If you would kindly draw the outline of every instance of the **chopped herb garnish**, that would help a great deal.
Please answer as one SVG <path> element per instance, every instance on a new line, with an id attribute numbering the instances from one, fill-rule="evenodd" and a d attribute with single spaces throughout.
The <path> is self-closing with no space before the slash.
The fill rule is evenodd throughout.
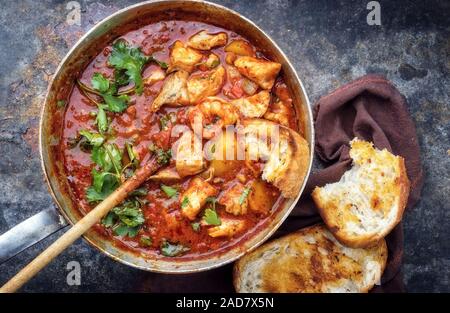
<path id="1" fill-rule="evenodd" d="M 207 208 L 204 213 L 203 220 L 209 225 L 213 225 L 217 226 L 221 225 L 221 221 L 220 218 L 215 210 Z"/>
<path id="2" fill-rule="evenodd" d="M 153 241 L 151 240 L 153 239 L 147 236 L 141 236 L 140 239 L 140 244 L 145 247 L 147 247 L 151 246 Z"/>
<path id="3" fill-rule="evenodd" d="M 115 234 L 119 236 L 124 236 L 135 237 L 139 231 L 142 225 L 145 221 L 143 214 L 141 210 L 139 201 L 135 200 L 129 200 L 125 201 L 122 205 L 114 208 L 108 214 L 102 221 L 103 225 L 108 228 L 112 228 Z"/>
<path id="4" fill-rule="evenodd" d="M 242 205 L 248 196 L 251 190 L 251 187 L 246 187 L 242 193 L 239 199 L 239 204 Z"/>
<path id="5" fill-rule="evenodd" d="M 199 222 L 193 222 L 192 224 L 191 222 L 191 226 L 193 230 L 193 231 L 198 232 L 200 231 L 201 225 Z"/>
<path id="6" fill-rule="evenodd" d="M 185 196 L 182 201 L 181 204 L 181 208 L 184 208 L 190 204 L 189 199 L 187 196 Z"/>
<path id="7" fill-rule="evenodd" d="M 149 147 L 150 152 L 154 153 L 156 155 L 156 159 L 157 163 L 161 165 L 165 165 L 169 163 L 172 156 L 171 151 L 170 149 L 166 151 L 161 148 L 160 148 L 153 144 L 152 143 Z"/>
<path id="8" fill-rule="evenodd" d="M 116 41 L 113 45 L 113 49 L 110 56 L 108 61 L 115 69 L 119 71 L 123 71 L 128 77 L 130 81 L 134 82 L 136 91 L 138 95 L 142 94 L 143 90 L 143 82 L 141 73 L 144 66 L 150 59 L 143 54 L 139 48 L 134 48 L 130 47 L 126 41 L 122 39 Z"/>
<path id="9" fill-rule="evenodd" d="M 64 100 L 58 100 L 57 103 L 57 107 L 60 108 L 64 108 L 66 105 L 66 101 Z"/>
<path id="10" fill-rule="evenodd" d="M 181 244 L 176 244 L 168 242 L 170 241 L 164 240 L 166 241 L 163 241 L 160 247 L 160 250 L 163 255 L 169 257 L 173 257 L 178 256 L 190 250 L 190 248 L 185 246 Z"/>
<path id="11" fill-rule="evenodd" d="M 102 201 L 114 191 L 120 185 L 121 177 L 120 177 L 122 165 L 121 163 L 122 155 L 118 147 L 114 144 L 104 144 L 100 146 L 94 146 L 92 150 L 91 158 L 94 163 L 99 166 L 100 170 L 94 168 L 91 173 L 93 178 L 93 185 L 87 189 L 86 194 L 87 200 L 90 202 Z"/>
<path id="12" fill-rule="evenodd" d="M 178 190 L 172 187 L 162 184 L 161 186 L 161 190 L 170 198 L 176 197 L 178 193 Z"/>
<path id="13" fill-rule="evenodd" d="M 172 112 L 167 114 L 166 114 L 161 117 L 159 121 L 160 123 L 160 129 L 163 131 L 167 130 L 169 125 L 169 123 L 174 123 L 176 120 L 176 115 Z"/>
<path id="14" fill-rule="evenodd" d="M 92 77 L 91 82 L 93 89 L 97 91 L 100 96 L 102 96 L 106 104 L 103 109 L 113 112 L 119 113 L 124 111 L 127 107 L 129 101 L 129 97 L 126 95 L 120 95 L 116 96 L 118 86 L 117 88 L 116 82 L 112 83 L 105 77 L 100 73 L 96 72 Z"/>
<path id="15" fill-rule="evenodd" d="M 102 104 L 98 105 L 98 110 L 95 121 L 100 132 L 101 133 L 105 133 L 108 129 L 108 121 L 106 113 L 104 109 L 104 105 L 100 105 Z"/>
<path id="16" fill-rule="evenodd" d="M 100 134 L 96 133 L 93 133 L 86 130 L 80 130 L 79 133 L 80 135 L 85 137 L 90 145 L 98 147 L 102 145 L 105 140 L 104 136 Z"/>
<path id="17" fill-rule="evenodd" d="M 110 91 L 110 81 L 100 73 L 96 72 L 97 73 L 94 73 L 92 77 L 91 82 L 92 87 L 100 93 L 102 94 L 106 93 Z"/>

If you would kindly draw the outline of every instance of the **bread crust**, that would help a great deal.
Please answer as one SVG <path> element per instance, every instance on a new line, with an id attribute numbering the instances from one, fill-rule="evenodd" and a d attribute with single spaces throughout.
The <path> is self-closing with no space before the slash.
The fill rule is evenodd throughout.
<path id="1" fill-rule="evenodd" d="M 398 155 L 396 159 L 398 163 L 397 166 L 399 170 L 399 176 L 398 180 L 399 190 L 397 205 L 397 211 L 395 219 L 380 232 L 363 235 L 350 236 L 340 227 L 334 223 L 331 218 L 336 208 L 328 207 L 320 195 L 321 187 L 315 187 L 311 195 L 318 209 L 319 213 L 327 226 L 339 242 L 347 246 L 355 248 L 367 248 L 375 245 L 387 235 L 391 232 L 394 227 L 401 221 L 408 199 L 410 187 L 410 183 L 408 178 L 404 160 L 404 159 Z"/>
<path id="2" fill-rule="evenodd" d="M 281 249 L 287 244 L 301 240 L 305 240 L 306 236 L 319 232 L 326 232 L 327 230 L 323 224 L 318 224 L 300 230 L 269 242 L 263 245 L 246 255 L 236 262 L 233 268 L 233 282 L 236 292 L 246 292 L 244 288 L 245 280 L 244 274 L 245 268 L 250 263 L 261 259 L 261 255 L 277 246 Z M 382 240 L 378 242 L 378 246 L 370 248 L 373 255 L 370 256 L 377 261 L 380 266 L 380 271 L 376 278 L 377 281 L 373 281 L 365 287 L 362 286 L 358 292 L 367 293 L 381 277 L 386 267 L 388 255 L 388 251 L 386 243 L 384 239 Z M 264 287 L 266 285 L 264 279 L 260 284 L 257 290 L 252 290 L 251 292 L 272 292 L 275 290 L 269 290 Z M 290 269 L 282 268 L 278 271 L 273 273 L 273 280 L 276 284 L 277 278 L 276 276 L 282 275 L 282 272 L 292 270 L 292 266 L 288 268 Z M 293 271 L 292 275 L 297 275 L 303 269 L 308 267 L 303 263 L 293 263 L 300 269 L 297 272 Z M 291 287 L 299 292 L 312 292 L 306 287 L 303 289 L 299 285 Z M 262 278 L 263 276 L 263 268 L 252 269 L 254 270 L 258 270 Z M 269 262 L 274 262 L 274 258 L 263 264 L 265 265 Z M 330 286 L 334 284 L 334 281 L 329 281 Z M 335 266 L 339 267 L 339 263 L 334 265 Z M 315 275 L 319 275 L 321 274 L 316 272 Z M 322 281 L 317 284 L 323 283 Z"/>
<path id="3" fill-rule="evenodd" d="M 261 119 L 246 119 L 241 122 L 244 127 L 263 127 L 270 133 L 272 128 L 276 126 L 279 127 L 279 135 L 282 140 L 286 140 L 288 145 L 288 164 L 284 170 L 271 180 L 267 181 L 271 183 L 280 190 L 284 198 L 295 198 L 299 193 L 308 169 L 310 157 L 310 152 L 308 142 L 299 134 L 295 131 L 282 125 L 269 121 Z"/>

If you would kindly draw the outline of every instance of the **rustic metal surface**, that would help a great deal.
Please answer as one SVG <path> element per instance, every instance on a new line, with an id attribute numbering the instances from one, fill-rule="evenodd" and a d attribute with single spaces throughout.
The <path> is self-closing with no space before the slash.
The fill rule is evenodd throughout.
<path id="1" fill-rule="evenodd" d="M 446 13 L 450 8 L 447 1 L 424 2 L 420 1 L 381 1 L 382 26 L 367 26 L 365 1 L 307 1 L 299 0 L 235 1 L 229 0 L 217 2 L 246 15 L 270 34 L 290 58 L 305 83 L 312 104 L 322 95 L 342 84 L 366 73 L 382 73 L 392 80 L 408 100 L 410 111 L 416 123 L 422 150 L 426 178 L 422 200 L 405 218 L 405 251 L 404 264 L 405 282 L 409 291 L 450 291 L 449 282 L 450 278 L 449 175 L 450 158 L 449 153 L 450 110 L 448 93 L 450 65 L 450 30 Z M 39 112 L 49 77 L 71 45 L 95 23 L 118 9 L 133 3 L 133 1 L 81 1 L 81 26 L 66 24 L 66 1 L 5 1 L 0 12 L 0 63 L 1 67 L 0 86 L 0 232 L 4 232 L 19 222 L 53 205 L 40 172 L 37 148 L 37 128 Z M 175 276 L 158 275 L 133 269 L 113 261 L 79 240 L 24 287 L 23 291 L 149 291 L 161 281 L 170 279 L 173 283 L 172 291 L 183 291 L 183 285 L 189 283 L 189 275 Z M 55 234 L 0 266 L 0 284 L 8 279 L 54 239 Z M 67 265 L 71 260 L 81 263 L 81 286 L 71 286 L 66 283 Z M 198 291 L 214 291 L 215 282 L 208 280 L 208 272 L 198 274 L 205 283 L 197 285 Z M 229 266 L 216 270 L 227 280 L 231 283 Z"/>

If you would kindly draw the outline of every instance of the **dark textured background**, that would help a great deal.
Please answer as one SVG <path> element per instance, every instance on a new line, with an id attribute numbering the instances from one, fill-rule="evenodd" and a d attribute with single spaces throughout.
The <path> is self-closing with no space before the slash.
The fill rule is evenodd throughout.
<path id="1" fill-rule="evenodd" d="M 407 98 L 410 111 L 416 123 L 426 177 L 422 198 L 416 207 L 405 216 L 405 241 L 404 272 L 407 289 L 412 292 L 429 291 L 450 291 L 450 212 L 450 144 L 449 140 L 450 122 L 449 76 L 450 68 L 450 1 L 381 1 L 382 26 L 367 26 L 366 19 L 368 1 L 296 1 L 292 0 L 238 1 L 224 0 L 218 2 L 247 16 L 272 36 L 290 58 L 303 81 L 312 103 L 325 94 L 344 83 L 368 73 L 385 74 Z M 135 1 L 80 1 L 82 8 L 82 26 L 70 26 L 65 23 L 67 1 L 6 1 L 1 2 L 0 19 L 0 234 L 39 211 L 54 206 L 45 185 L 39 163 L 37 139 L 38 116 L 48 81 L 62 57 L 83 33 L 104 17 Z M 149 291 L 168 276 L 149 273 L 131 268 L 113 261 L 95 250 L 81 239 L 68 249 L 24 287 L 23 291 L 89 292 Z M 34 257 L 61 233 L 61 231 L 0 266 L 0 285 Z M 67 263 L 72 260 L 80 261 L 82 269 L 82 286 L 66 285 Z M 174 282 L 170 291 L 183 291 L 183 286 L 190 283 L 189 275 L 169 278 Z M 207 272 L 200 274 L 204 283 L 195 287 L 199 291 L 212 291 L 215 285 Z M 217 270 L 231 283 L 229 268 Z"/>

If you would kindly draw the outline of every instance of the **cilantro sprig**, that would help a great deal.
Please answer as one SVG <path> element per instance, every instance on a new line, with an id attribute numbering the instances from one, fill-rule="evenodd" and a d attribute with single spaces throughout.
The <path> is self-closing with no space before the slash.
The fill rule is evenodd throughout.
<path id="1" fill-rule="evenodd" d="M 123 39 L 118 39 L 113 45 L 111 54 L 107 62 L 116 69 L 116 76 L 121 78 L 122 83 L 129 82 L 133 82 L 135 86 L 135 90 L 138 95 L 141 95 L 143 91 L 143 84 L 142 71 L 145 65 L 149 62 L 156 62 L 162 69 L 167 68 L 167 64 L 157 60 L 153 57 L 144 55 L 139 47 L 130 47 L 127 41 Z"/>
<path id="2" fill-rule="evenodd" d="M 160 249 L 161 253 L 165 256 L 170 257 L 174 257 L 179 256 L 190 250 L 190 248 L 181 244 L 177 243 L 172 243 L 166 240 L 164 240 L 161 244 Z"/>
<path id="3" fill-rule="evenodd" d="M 102 224 L 106 227 L 112 229 L 116 235 L 121 236 L 135 237 L 139 231 L 145 220 L 141 209 L 141 205 L 139 201 L 135 199 L 131 200 L 128 200 L 121 205 L 112 209 L 102 220 Z"/>

